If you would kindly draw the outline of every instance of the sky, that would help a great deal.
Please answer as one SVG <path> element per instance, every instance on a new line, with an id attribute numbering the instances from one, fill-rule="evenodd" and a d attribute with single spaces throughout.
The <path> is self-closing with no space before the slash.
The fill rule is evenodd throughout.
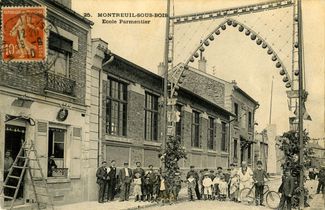
<path id="1" fill-rule="evenodd" d="M 228 81 L 236 80 L 237 84 L 246 92 L 259 102 L 260 106 L 256 113 L 257 131 L 263 130 L 269 121 L 271 86 L 273 77 L 273 98 L 271 122 L 277 125 L 277 134 L 281 134 L 289 129 L 287 118 L 294 115 L 288 109 L 285 84 L 274 63 L 264 49 L 257 45 L 242 33 L 238 32 L 237 28 L 229 27 L 206 48 L 204 55 L 207 60 L 207 73 Z M 88 12 L 91 16 L 87 18 L 95 23 L 91 32 L 93 38 L 100 38 L 108 43 L 108 48 L 113 52 L 157 74 L 157 66 L 164 58 L 165 25 L 166 19 L 162 17 L 125 18 L 113 17 L 99 17 L 100 13 L 104 16 L 110 13 L 166 13 L 167 0 L 72 0 L 72 9 L 83 15 Z M 306 105 L 307 110 L 313 121 L 304 121 L 304 126 L 313 138 L 320 138 L 325 137 L 324 119 L 325 115 L 324 107 L 325 91 L 325 53 L 325 0 L 302 0 L 305 75 L 306 89 L 309 93 Z M 291 76 L 292 66 L 291 62 L 292 32 L 293 23 L 292 18 L 292 8 L 278 9 L 264 12 L 231 17 L 252 29 L 267 41 L 277 53 Z M 225 19 L 219 19 L 187 24 L 174 25 L 174 63 L 183 62 L 191 55 L 199 42 Z M 257 3 L 266 0 L 171 0 L 174 15 L 178 15 L 208 11 Z M 128 20 L 144 20 L 151 22 L 148 24 L 121 24 L 119 19 Z M 193 67 L 197 67 L 197 63 L 193 62 Z M 103 19 L 108 22 L 103 24 Z"/>

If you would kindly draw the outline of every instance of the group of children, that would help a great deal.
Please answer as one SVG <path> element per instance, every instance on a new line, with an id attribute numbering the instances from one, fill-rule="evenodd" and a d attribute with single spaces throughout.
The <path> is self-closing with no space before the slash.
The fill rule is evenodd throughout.
<path id="1" fill-rule="evenodd" d="M 229 173 L 223 173 L 222 169 L 223 168 L 219 167 L 218 166 L 217 171 L 216 175 L 212 169 L 209 173 L 208 169 L 201 171 L 201 177 L 200 181 L 199 186 L 201 186 L 201 195 L 203 195 L 203 199 L 206 200 L 214 200 L 216 199 L 224 202 L 227 197 L 228 193 L 228 184 L 230 176 Z M 193 196 L 190 196 L 190 200 L 193 200 Z"/>
<path id="2" fill-rule="evenodd" d="M 210 173 L 207 169 L 201 171 L 201 175 L 199 181 L 193 174 L 188 176 L 187 180 L 182 180 L 179 172 L 175 172 L 173 179 L 168 182 L 166 180 L 166 173 L 161 173 L 157 170 L 151 171 L 147 171 L 142 178 L 140 173 L 135 173 L 133 181 L 133 193 L 135 197 L 135 201 L 145 200 L 149 201 L 149 197 L 152 202 L 158 202 L 159 200 L 163 202 L 172 202 L 177 200 L 180 191 L 183 183 L 187 184 L 189 200 L 194 201 L 194 197 L 196 193 L 196 187 L 200 185 L 202 198 L 206 200 L 212 200 L 217 199 L 223 201 L 227 198 L 228 192 L 228 184 L 230 176 L 228 173 L 223 173 L 221 167 L 218 167 L 216 175 L 211 169 Z M 142 198 L 147 197 L 147 200 Z"/>
<path id="3" fill-rule="evenodd" d="M 181 185 L 182 181 L 179 172 L 176 172 L 173 180 L 171 181 L 174 183 L 169 183 L 169 186 L 166 180 L 166 173 L 161 173 L 157 170 L 152 171 L 147 171 L 142 178 L 140 173 L 135 173 L 133 181 L 134 186 L 133 193 L 135 197 L 135 201 L 145 201 L 158 202 L 160 199 L 163 203 L 166 201 L 175 201 L 178 199 L 178 195 L 181 189 Z"/>
<path id="4" fill-rule="evenodd" d="M 139 201 L 143 200 L 150 201 L 156 201 L 158 197 L 161 186 L 161 176 L 158 171 L 159 170 L 148 170 L 143 177 L 141 177 L 141 173 L 138 172 L 134 174 L 134 178 L 133 183 L 134 184 L 133 193 L 135 197 L 135 201 Z"/>

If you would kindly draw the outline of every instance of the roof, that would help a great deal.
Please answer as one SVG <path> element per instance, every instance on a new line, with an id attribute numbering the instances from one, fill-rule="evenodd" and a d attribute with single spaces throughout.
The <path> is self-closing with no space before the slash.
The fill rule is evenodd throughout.
<path id="1" fill-rule="evenodd" d="M 49 0 L 51 1 L 46 1 L 62 9 L 66 12 L 74 16 L 78 19 L 82 21 L 87 24 L 92 25 L 90 26 L 94 25 L 94 22 L 90 21 L 92 20 L 89 20 L 73 10 L 66 6 L 55 0 Z"/>
<path id="2" fill-rule="evenodd" d="M 137 70 L 142 72 L 152 77 L 163 80 L 164 79 L 163 77 L 156 74 L 134 63 L 118 55 L 113 53 L 114 59 L 118 60 L 136 69 Z M 194 96 L 201 100 L 214 106 L 219 110 L 229 115 L 234 117 L 236 116 L 234 113 L 230 112 L 222 107 L 211 101 L 206 99 L 199 95 L 185 88 L 181 87 L 179 89 L 186 93 Z M 102 62 L 105 63 L 106 59 Z"/>
<path id="3" fill-rule="evenodd" d="M 260 104 L 255 100 L 243 90 L 236 85 L 234 85 L 234 89 L 241 93 L 242 94 L 256 105 L 256 106 Z"/>
<path id="4" fill-rule="evenodd" d="M 234 89 L 241 93 L 243 95 L 251 101 L 257 106 L 259 105 L 259 103 L 243 90 L 237 85 L 233 83 L 220 78 L 214 76 L 205 72 L 203 72 L 196 68 L 190 66 L 189 70 L 190 69 L 192 71 L 202 75 L 203 76 L 204 76 L 217 81 L 224 84 L 231 85 L 235 88 Z"/>
<path id="5" fill-rule="evenodd" d="M 114 57 L 114 61 L 115 59 L 120 61 L 132 67 L 133 67 L 138 70 L 153 77 L 157 79 L 159 79 L 163 80 L 164 78 L 144 68 L 124 58 L 116 54 L 112 53 Z M 103 62 L 104 63 L 106 60 L 103 61 Z"/>
<path id="6" fill-rule="evenodd" d="M 189 90 L 182 87 L 180 87 L 180 91 L 181 90 L 186 93 L 190 94 L 205 102 L 210 104 L 214 106 L 218 109 L 230 115 L 231 116 L 236 117 L 236 115 L 234 113 L 230 112 L 222 107 L 218 105 L 217 104 L 212 102 L 213 101 L 208 100 L 205 98 Z"/>

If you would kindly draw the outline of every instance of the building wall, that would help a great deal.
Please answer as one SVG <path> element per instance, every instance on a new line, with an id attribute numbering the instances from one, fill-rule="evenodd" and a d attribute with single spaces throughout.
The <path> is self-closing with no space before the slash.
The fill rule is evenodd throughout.
<path id="1" fill-rule="evenodd" d="M 231 134 L 232 138 L 231 147 L 231 155 L 233 162 L 239 163 L 246 160 L 249 164 L 253 164 L 254 160 L 254 156 L 253 152 L 255 147 L 251 144 L 250 157 L 252 158 L 248 158 L 248 154 L 249 150 L 246 148 L 241 149 L 241 145 L 243 144 L 243 140 L 253 143 L 254 139 L 254 126 L 255 118 L 254 114 L 255 112 L 256 104 L 240 92 L 234 88 L 231 96 L 232 112 L 235 113 L 235 108 L 234 103 L 238 104 L 238 120 L 231 121 Z M 234 148 L 235 150 L 234 142 L 237 141 L 237 158 L 234 157 Z M 250 111 L 252 115 L 251 123 L 252 122 L 251 126 L 249 128 L 248 117 Z M 229 84 L 226 86 L 233 86 L 233 84 Z"/>
<path id="2" fill-rule="evenodd" d="M 103 86 L 102 103 L 102 147 L 103 155 L 102 160 L 106 160 L 109 162 L 116 159 L 118 168 L 122 166 L 124 162 L 129 162 L 131 167 L 135 167 L 135 162 L 140 161 L 147 168 L 149 164 L 153 164 L 156 167 L 160 167 L 160 161 L 158 157 L 161 145 L 161 123 L 162 107 L 158 106 L 158 137 L 157 141 L 146 141 L 144 138 L 144 128 L 145 122 L 144 118 L 145 108 L 145 93 L 148 92 L 155 95 L 159 98 L 162 91 L 161 87 L 162 83 L 162 79 L 158 76 L 152 77 L 151 73 L 138 71 L 137 67 L 130 65 L 127 60 L 124 62 L 118 59 L 114 59 L 112 63 L 108 64 L 108 68 L 105 70 L 105 74 L 102 79 Z M 117 136 L 111 135 L 106 132 L 106 100 L 107 78 L 114 78 L 127 84 L 127 136 Z"/>
<path id="3" fill-rule="evenodd" d="M 54 204 L 62 204 L 85 201 L 91 198 L 95 191 L 91 191 L 91 186 L 95 186 L 94 173 L 97 164 L 97 147 L 98 137 L 88 125 L 93 118 L 89 107 L 95 102 L 93 97 L 99 97 L 92 94 L 90 85 L 92 76 L 91 65 L 91 45 L 90 22 L 83 21 L 73 15 L 69 14 L 55 3 L 46 1 L 34 1 L 35 5 L 40 3 L 47 8 L 47 18 L 56 24 L 59 34 L 63 37 L 73 42 L 73 50 L 72 55 L 69 59 L 69 79 L 76 82 L 74 94 L 64 94 L 54 91 L 46 91 L 46 74 L 42 73 L 31 76 L 27 76 L 17 73 L 18 64 L 0 64 L 0 149 L 0 166 L 3 170 L 3 160 L 5 149 L 5 134 L 6 125 L 10 125 L 21 126 L 25 128 L 25 141 L 29 142 L 33 141 L 37 150 L 43 173 L 45 174 L 50 193 L 53 196 Z M 56 160 L 59 167 L 67 168 L 67 176 L 63 177 L 47 177 L 47 171 L 49 135 L 49 127 L 64 129 L 64 161 Z M 24 198 L 25 202 L 29 202 L 33 199 L 32 190 L 28 185 L 30 181 L 29 177 L 26 177 L 24 188 Z M 34 126 L 21 119 L 5 122 L 7 115 L 20 116 L 28 116 L 35 122 Z M 33 101 L 30 107 L 20 107 L 13 103 L 23 96 Z M 57 114 L 63 106 L 68 110 L 68 116 L 66 120 L 60 122 L 57 118 Z M 3 175 L 0 174 L 1 185 L 3 182 Z M 33 176 L 40 176 L 36 171 Z M 30 69 L 32 75 L 34 69 Z M 3 199 L 0 206 L 3 207 Z"/>
<path id="4" fill-rule="evenodd" d="M 102 158 L 108 161 L 117 160 L 117 165 L 122 166 L 124 162 L 129 162 L 131 167 L 135 167 L 135 163 L 138 161 L 142 162 L 145 168 L 151 163 L 156 167 L 160 167 L 161 163 L 158 155 L 161 151 L 162 137 L 161 139 L 162 131 L 162 104 L 163 79 L 144 70 L 120 58 L 118 58 L 103 68 L 107 76 L 127 83 L 128 91 L 127 120 L 127 136 L 115 136 L 106 134 L 103 127 L 102 148 L 104 154 Z M 221 121 L 225 122 L 229 120 L 229 113 L 204 99 L 198 97 L 190 91 L 178 91 L 177 104 L 181 106 L 181 137 L 185 148 L 188 154 L 188 159 L 179 161 L 180 169 L 187 170 L 190 165 L 194 165 L 198 168 L 208 168 L 215 169 L 219 166 L 228 167 L 228 152 L 221 152 Z M 158 129 L 159 133 L 157 142 L 144 140 L 144 127 L 145 121 L 144 117 L 145 95 L 146 90 L 160 97 L 159 102 Z M 200 113 L 200 148 L 193 148 L 191 145 L 192 131 L 192 111 L 194 110 Z M 215 144 L 216 149 L 211 151 L 207 148 L 208 130 L 208 117 L 213 117 L 215 120 Z M 105 93 L 107 82 L 103 77 L 103 96 L 102 101 L 103 105 L 102 112 L 102 126 L 105 127 L 106 123 L 106 112 L 105 101 L 106 97 Z M 201 86 L 207 90 L 212 90 L 211 86 L 205 87 Z M 217 87 L 214 91 L 220 91 Z M 225 140 L 228 140 L 228 135 Z"/>

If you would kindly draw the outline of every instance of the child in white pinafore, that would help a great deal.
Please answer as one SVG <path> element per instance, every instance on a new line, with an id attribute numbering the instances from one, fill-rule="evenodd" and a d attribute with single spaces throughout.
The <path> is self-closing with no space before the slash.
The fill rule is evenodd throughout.
<path id="1" fill-rule="evenodd" d="M 141 181 L 141 176 L 140 178 L 141 174 L 140 173 L 136 173 L 135 176 L 134 181 L 133 179 L 134 183 L 134 190 L 135 202 L 138 201 L 142 200 L 141 199 L 142 194 L 141 190 L 141 186 L 142 182 Z"/>
<path id="2" fill-rule="evenodd" d="M 204 199 L 206 200 L 208 199 L 212 199 L 212 187 L 213 183 L 210 177 L 210 174 L 204 174 L 204 177 L 202 183 L 204 189 L 203 191 L 204 195 Z"/>
<path id="3" fill-rule="evenodd" d="M 220 177 L 219 186 L 219 200 L 224 201 L 225 201 L 228 193 L 228 183 L 225 181 L 225 177 L 223 176 Z"/>

